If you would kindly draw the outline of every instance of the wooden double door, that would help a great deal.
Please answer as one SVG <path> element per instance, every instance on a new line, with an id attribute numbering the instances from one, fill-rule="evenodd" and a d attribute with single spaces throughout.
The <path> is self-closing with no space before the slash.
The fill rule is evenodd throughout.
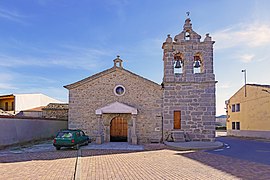
<path id="1" fill-rule="evenodd" d="M 116 117 L 112 119 L 110 126 L 110 141 L 113 142 L 127 142 L 127 138 L 128 126 L 127 120 L 122 117 Z"/>

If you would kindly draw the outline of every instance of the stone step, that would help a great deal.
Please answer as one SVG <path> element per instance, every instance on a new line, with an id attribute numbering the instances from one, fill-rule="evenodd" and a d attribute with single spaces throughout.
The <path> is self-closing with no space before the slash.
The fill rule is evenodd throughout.
<path id="1" fill-rule="evenodd" d="M 184 131 L 172 131 L 172 137 L 174 142 L 185 142 L 185 135 Z"/>
<path id="2" fill-rule="evenodd" d="M 185 139 L 183 138 L 174 138 L 174 142 L 185 142 Z"/>

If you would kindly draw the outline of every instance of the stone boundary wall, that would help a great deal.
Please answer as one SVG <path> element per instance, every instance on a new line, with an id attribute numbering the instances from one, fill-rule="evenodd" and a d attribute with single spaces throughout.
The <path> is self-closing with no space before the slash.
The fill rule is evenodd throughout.
<path id="1" fill-rule="evenodd" d="M 68 120 L 68 104 L 66 103 L 51 103 L 49 104 L 45 107 L 42 109 L 42 117 L 47 118 L 45 119 L 50 118 L 59 119 Z"/>
<path id="2" fill-rule="evenodd" d="M 263 131 L 247 130 L 227 130 L 227 135 L 230 136 L 246 137 L 261 138 L 270 139 L 270 131 Z"/>
<path id="3" fill-rule="evenodd" d="M 4 116 L 0 116 L 0 148 L 11 145 L 29 142 L 30 141 L 44 139 L 49 138 L 55 136 L 57 132 L 61 129 L 67 129 L 67 121 L 63 120 L 50 119 L 32 118 L 14 117 Z"/>

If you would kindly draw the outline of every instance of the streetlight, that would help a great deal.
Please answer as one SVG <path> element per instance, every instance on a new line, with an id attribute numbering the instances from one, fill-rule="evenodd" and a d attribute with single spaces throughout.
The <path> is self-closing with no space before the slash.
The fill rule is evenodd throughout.
<path id="1" fill-rule="evenodd" d="M 245 88 L 245 98 L 247 96 L 246 85 L 246 69 L 242 70 L 243 74 L 244 72 L 244 76 Z"/>

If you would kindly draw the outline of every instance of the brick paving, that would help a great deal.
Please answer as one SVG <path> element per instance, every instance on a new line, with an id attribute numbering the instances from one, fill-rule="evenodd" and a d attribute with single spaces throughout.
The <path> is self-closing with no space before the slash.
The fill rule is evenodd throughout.
<path id="1" fill-rule="evenodd" d="M 80 178 L 84 180 L 107 179 L 116 180 L 129 179 L 133 180 L 142 179 L 156 179 L 218 179 L 270 179 L 270 166 L 241 160 L 237 159 L 208 153 L 200 151 L 196 152 L 190 151 L 179 151 L 171 149 L 167 149 L 164 145 L 146 145 L 144 151 L 94 150 L 83 149 L 80 161 Z M 0 156 L 0 179 L 73 179 L 75 170 L 77 151 L 73 150 L 61 150 L 63 151 L 11 154 L 4 156 Z"/>
<path id="2" fill-rule="evenodd" d="M 7 180 L 23 180 L 50 179 L 54 180 L 55 179 L 63 180 L 68 179 L 68 180 L 72 179 L 74 175 L 76 159 L 77 155 L 77 151 L 60 151 L 56 152 L 41 152 L 33 153 L 13 154 L 9 154 L 0 157 L 0 179 Z"/>
<path id="3" fill-rule="evenodd" d="M 236 179 L 236 177 L 194 160 L 180 155 L 178 155 L 179 151 L 169 150 L 159 150 L 155 151 L 151 151 L 139 152 L 110 154 L 106 155 L 86 156 L 81 159 L 81 179 L 89 179 L 93 180 L 98 179 L 128 179 L 132 180 L 139 179 L 147 180 L 168 179 L 231 179 Z"/>

